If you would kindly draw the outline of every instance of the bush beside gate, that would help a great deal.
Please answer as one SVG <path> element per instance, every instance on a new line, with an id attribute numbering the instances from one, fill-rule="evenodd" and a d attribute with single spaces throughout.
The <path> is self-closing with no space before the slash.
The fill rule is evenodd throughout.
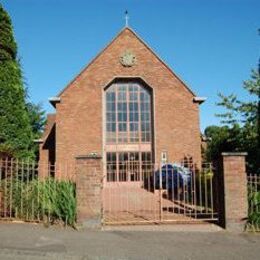
<path id="1" fill-rule="evenodd" d="M 249 174 L 251 175 L 248 175 L 248 206 L 249 204 L 248 210 L 248 214 L 247 229 L 249 230 L 256 231 L 260 231 L 260 175 L 253 174 Z"/>

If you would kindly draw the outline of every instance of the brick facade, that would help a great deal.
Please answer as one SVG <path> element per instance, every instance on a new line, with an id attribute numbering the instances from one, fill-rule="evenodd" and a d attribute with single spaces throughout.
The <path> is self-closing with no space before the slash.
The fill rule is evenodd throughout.
<path id="1" fill-rule="evenodd" d="M 68 162 L 74 162 L 77 155 L 95 152 L 101 155 L 104 155 L 103 128 L 104 117 L 103 114 L 103 97 L 104 89 L 113 79 L 129 77 L 140 78 L 148 84 L 153 91 L 154 121 L 154 144 L 155 162 L 160 161 L 160 156 L 162 151 L 167 151 L 169 161 L 180 161 L 185 157 L 192 157 L 195 162 L 199 164 L 201 160 L 201 145 L 199 121 L 199 104 L 193 100 L 194 95 L 188 88 L 151 50 L 131 29 L 125 28 L 118 35 L 67 87 L 59 94 L 60 102 L 56 104 L 56 134 L 55 138 L 56 146 L 55 155 L 57 163 Z M 126 49 L 130 50 L 135 54 L 137 61 L 135 65 L 131 67 L 125 67 L 119 62 L 119 58 Z M 43 150 L 41 148 L 40 155 L 40 161 L 47 160 Z"/>
<path id="2" fill-rule="evenodd" d="M 49 174 L 49 168 L 48 164 L 54 165 L 56 160 L 55 156 L 56 154 L 56 141 L 55 143 L 56 135 L 56 126 L 55 121 L 56 115 L 54 114 L 48 114 L 47 119 L 46 125 L 45 126 L 45 130 L 39 145 L 40 157 L 39 166 L 39 170 L 41 177 L 47 177 Z"/>
<path id="3" fill-rule="evenodd" d="M 168 162 L 179 162 L 186 158 L 191 158 L 200 168 L 201 158 L 201 139 L 199 123 L 199 105 L 200 101 L 194 94 L 144 42 L 130 29 L 126 27 L 118 35 L 55 99 L 56 114 L 48 116 L 46 128 L 40 146 L 40 165 L 44 165 L 50 162 L 58 165 L 67 164 L 76 165 L 77 209 L 78 222 L 86 225 L 93 226 L 100 224 L 102 209 L 102 185 L 104 176 L 103 171 L 104 167 L 103 162 L 106 157 L 105 150 L 105 128 L 104 97 L 105 89 L 116 79 L 134 79 L 144 83 L 152 92 L 152 106 L 153 137 L 152 144 L 155 164 L 161 161 L 161 152 L 167 152 Z M 247 214 L 247 199 L 245 165 L 245 154 L 224 154 L 221 170 L 218 175 L 220 182 L 215 193 L 215 206 L 219 209 L 221 225 L 231 230 L 236 228 L 240 229 Z M 119 61 L 120 57 L 126 50 L 130 50 L 136 57 L 136 63 L 130 67 L 123 66 Z M 40 171 L 43 177 L 45 171 Z M 62 175 L 63 171 L 57 173 Z M 78 156 L 82 154 L 88 156 Z"/>

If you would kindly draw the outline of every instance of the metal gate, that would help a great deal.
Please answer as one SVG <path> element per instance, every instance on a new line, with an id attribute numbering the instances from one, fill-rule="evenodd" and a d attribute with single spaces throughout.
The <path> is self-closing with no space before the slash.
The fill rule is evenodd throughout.
<path id="1" fill-rule="evenodd" d="M 125 163 L 120 166 L 119 177 L 116 181 L 109 177 L 114 169 L 107 166 L 107 172 L 103 187 L 103 224 L 159 223 L 176 222 L 211 221 L 218 221 L 215 193 L 216 187 L 216 177 L 212 165 L 207 163 L 199 167 L 193 164 L 186 164 L 170 163 L 158 165 L 147 163 L 140 164 L 140 163 L 130 162 L 132 163 Z"/>

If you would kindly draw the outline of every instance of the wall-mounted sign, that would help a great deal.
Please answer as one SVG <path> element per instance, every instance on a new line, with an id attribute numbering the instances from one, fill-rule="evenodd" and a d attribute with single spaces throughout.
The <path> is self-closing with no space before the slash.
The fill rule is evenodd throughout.
<path id="1" fill-rule="evenodd" d="M 161 162 L 165 164 L 167 163 L 168 159 L 167 151 L 162 151 L 161 154 Z"/>

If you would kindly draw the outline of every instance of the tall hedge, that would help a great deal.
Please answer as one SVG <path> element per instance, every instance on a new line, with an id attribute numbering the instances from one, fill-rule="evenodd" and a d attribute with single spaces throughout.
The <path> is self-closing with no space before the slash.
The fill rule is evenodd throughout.
<path id="1" fill-rule="evenodd" d="M 26 91 L 24 87 L 22 73 L 18 58 L 17 57 L 17 45 L 14 38 L 12 24 L 10 17 L 0 3 L 0 154 L 6 153 L 18 157 L 33 157 L 33 153 L 30 148 L 32 145 L 32 129 L 26 105 Z"/>

